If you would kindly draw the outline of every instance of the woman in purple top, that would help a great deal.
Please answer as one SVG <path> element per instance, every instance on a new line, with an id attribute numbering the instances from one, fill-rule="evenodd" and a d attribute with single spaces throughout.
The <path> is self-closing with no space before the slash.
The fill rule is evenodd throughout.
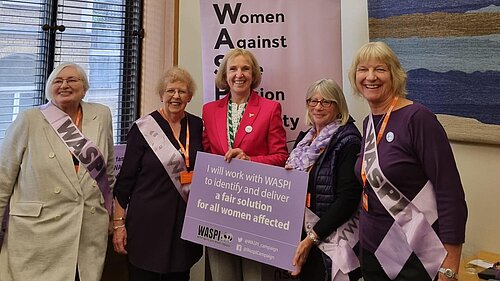
<path id="1" fill-rule="evenodd" d="M 406 74 L 394 52 L 384 42 L 370 42 L 361 47 L 355 55 L 349 74 L 349 78 L 354 92 L 367 100 L 372 113 L 364 120 L 362 150 L 355 165 L 355 172 L 364 185 L 360 223 L 361 267 L 365 281 L 378 280 L 452 280 L 457 278 L 462 246 L 465 238 L 465 227 L 467 216 L 467 210 L 463 188 L 450 145 L 446 133 L 434 114 L 425 107 L 406 98 Z"/>
<path id="2" fill-rule="evenodd" d="M 203 124 L 201 118 L 188 113 L 185 109 L 195 93 L 196 85 L 191 75 L 185 69 L 174 67 L 163 74 L 156 89 L 163 106 L 134 123 L 127 136 L 127 144 L 123 162 L 114 190 L 115 204 L 113 219 L 113 247 L 118 254 L 127 254 L 129 281 L 155 281 L 159 280 L 178 281 L 190 281 L 190 268 L 202 257 L 203 247 L 180 238 L 187 206 L 180 185 L 190 184 L 189 173 L 194 169 L 197 152 L 202 150 L 202 134 Z M 154 151 L 149 136 L 159 136 L 161 147 L 157 146 Z M 173 164 L 181 168 L 183 177 L 177 176 L 168 167 Z M 144 129 L 142 121 L 150 119 L 158 125 Z M 177 164 L 183 161 L 185 169 Z"/>

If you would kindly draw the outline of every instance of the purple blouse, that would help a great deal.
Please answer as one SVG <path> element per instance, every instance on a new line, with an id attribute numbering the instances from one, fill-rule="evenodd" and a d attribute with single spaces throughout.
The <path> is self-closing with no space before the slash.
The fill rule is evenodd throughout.
<path id="1" fill-rule="evenodd" d="M 434 114 L 421 104 L 415 103 L 392 112 L 383 136 L 378 146 L 378 151 L 380 166 L 385 176 L 411 201 L 418 194 L 426 182 L 430 180 L 434 188 L 437 202 L 438 220 L 433 224 L 433 228 L 442 242 L 452 244 L 462 244 L 465 239 L 465 227 L 467 216 L 467 208 L 465 200 L 465 196 L 456 164 L 446 133 Z M 392 217 L 381 204 L 373 190 L 367 182 L 366 192 L 368 196 L 368 212 L 362 211 L 360 218 L 360 239 L 361 245 L 364 249 L 374 253 L 394 221 Z M 364 145 L 355 166 L 356 175 L 361 182 L 360 174 Z M 373 115 L 377 134 L 380 128 L 379 124 L 383 115 Z M 390 131 L 395 135 L 392 141 L 388 142 L 385 135 Z M 365 137 L 368 117 L 363 122 L 363 134 Z"/>

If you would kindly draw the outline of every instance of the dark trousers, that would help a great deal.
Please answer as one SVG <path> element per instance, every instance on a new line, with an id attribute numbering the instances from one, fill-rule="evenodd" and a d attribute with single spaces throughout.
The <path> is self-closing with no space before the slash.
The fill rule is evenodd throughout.
<path id="1" fill-rule="evenodd" d="M 190 278 L 189 271 L 183 272 L 162 273 L 158 273 L 149 271 L 136 267 L 129 263 L 128 272 L 129 270 L 129 280 L 132 281 L 188 281 Z"/>
<path id="2" fill-rule="evenodd" d="M 396 278 L 397 279 L 392 280 L 387 276 L 375 255 L 374 254 L 363 249 L 361 249 L 361 253 L 360 258 L 362 273 L 364 281 L 416 281 L 414 280 L 423 281 L 432 281 L 427 272 L 420 261 L 417 256 L 413 252 L 404 265 L 401 271 Z M 437 281 L 437 277 L 433 280 Z"/>
<path id="3" fill-rule="evenodd" d="M 300 281 L 314 281 L 331 280 L 331 266 L 332 266 L 330 258 L 323 254 L 321 250 L 317 247 L 313 246 L 308 256 L 306 263 L 303 265 L 300 276 Z M 359 268 L 348 274 L 350 281 L 358 281 L 361 277 L 361 272 Z"/>

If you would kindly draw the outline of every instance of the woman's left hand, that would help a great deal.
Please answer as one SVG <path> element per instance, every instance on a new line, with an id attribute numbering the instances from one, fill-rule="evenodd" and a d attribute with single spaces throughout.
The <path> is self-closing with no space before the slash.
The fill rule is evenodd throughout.
<path id="1" fill-rule="evenodd" d="M 298 246 L 293 259 L 292 263 L 295 267 L 296 265 L 296 270 L 291 273 L 292 276 L 297 276 L 301 271 L 302 267 L 305 263 L 307 260 L 309 253 L 311 249 L 314 244 L 311 239 L 307 237 L 301 241 Z"/>
<path id="2" fill-rule="evenodd" d="M 449 268 L 453 270 L 454 272 L 458 274 L 458 270 L 460 265 L 460 261 L 462 249 L 462 244 L 452 244 L 444 243 L 444 246 L 447 252 L 447 255 L 441 266 L 441 267 L 445 268 Z M 447 281 L 454 280 L 445 276 L 441 273 L 438 273 L 438 281 Z"/>
<path id="3" fill-rule="evenodd" d="M 113 243 L 114 249 L 117 253 L 122 254 L 127 254 L 126 246 L 127 244 L 127 234 L 126 227 L 122 227 L 114 229 L 113 238 Z"/>
<path id="4" fill-rule="evenodd" d="M 231 159 L 235 158 L 237 159 L 250 161 L 250 158 L 242 149 L 238 148 L 232 148 L 234 149 L 229 149 L 224 156 L 224 160 L 229 163 L 231 160 Z"/>

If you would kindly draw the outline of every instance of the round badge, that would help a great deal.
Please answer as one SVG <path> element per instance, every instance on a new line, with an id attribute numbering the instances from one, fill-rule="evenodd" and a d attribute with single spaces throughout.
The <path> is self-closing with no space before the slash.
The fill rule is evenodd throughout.
<path id="1" fill-rule="evenodd" d="M 250 126 L 246 126 L 245 128 L 245 132 L 248 133 L 252 132 L 253 129 L 252 126 L 248 125 Z"/>
<path id="2" fill-rule="evenodd" d="M 393 141 L 394 139 L 394 133 L 392 132 L 388 132 L 386 135 L 386 139 L 388 143 L 389 141 L 389 143 Z"/>

